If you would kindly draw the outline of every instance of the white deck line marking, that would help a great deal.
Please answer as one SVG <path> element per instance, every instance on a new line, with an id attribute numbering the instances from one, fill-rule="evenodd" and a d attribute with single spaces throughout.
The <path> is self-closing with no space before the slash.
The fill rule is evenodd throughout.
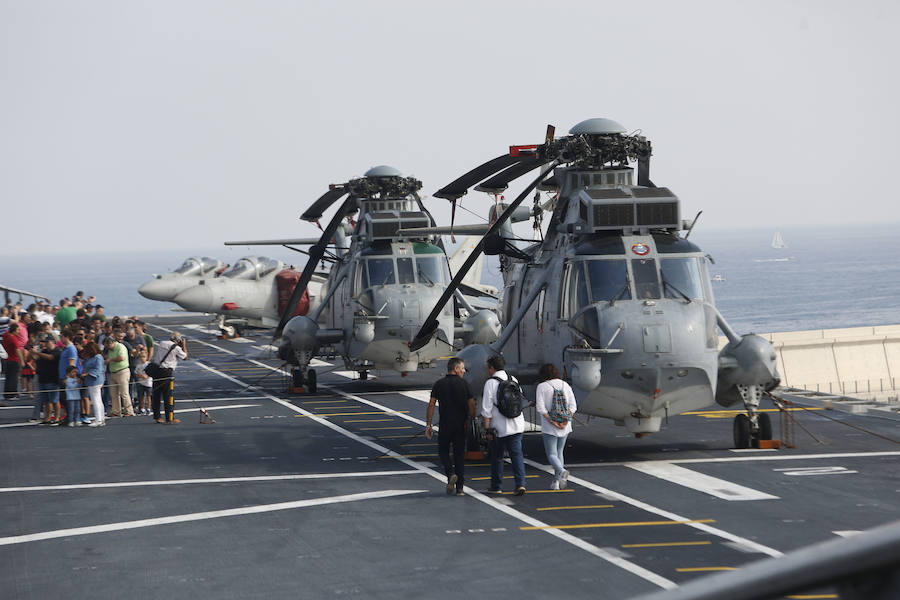
<path id="1" fill-rule="evenodd" d="M 562 530 L 545 528 L 550 527 L 545 523 L 466 486 L 465 491 L 471 497 L 528 525 L 542 528 L 540 531 L 558 538 L 664 589 L 674 589 L 678 584 L 666 578 Z M 443 483 L 447 481 L 443 473 L 405 457 L 373 441 L 364 438 L 326 419 L 320 417 L 273 395 L 268 395 L 271 400 L 295 412 L 306 415 L 309 419 L 377 451 L 383 455 L 391 457 Z M 356 400 L 378 408 L 388 413 L 424 426 L 424 421 L 410 417 L 378 404 L 327 386 L 320 386 L 347 398 Z M 227 379 L 235 381 L 232 377 L 206 365 L 201 366 Z M 275 370 L 281 369 L 264 365 L 268 368 Z M 236 382 L 240 385 L 248 387 L 241 382 Z"/>
<path id="2" fill-rule="evenodd" d="M 631 505 L 646 511 L 674 521 L 690 521 L 691 519 L 663 509 L 658 508 L 615 491 L 595 484 L 570 474 L 568 482 L 579 484 L 593 491 L 601 493 L 610 500 L 617 500 Z M 686 523 L 685 525 L 705 532 L 752 549 L 760 553 L 775 557 L 783 555 L 779 551 L 703 523 Z M 548 473 L 553 473 L 553 468 L 536 462 L 530 459 L 525 459 L 525 463 Z"/>
<path id="3" fill-rule="evenodd" d="M 237 337 L 239 338 L 231 338 L 226 341 L 228 341 L 236 343 L 253 343 L 253 340 L 241 337 Z"/>
<path id="4" fill-rule="evenodd" d="M 675 464 L 690 464 L 761 461 L 796 460 L 832 458 L 860 458 L 881 457 L 900 456 L 900 451 L 878 451 L 876 452 L 842 453 L 791 455 L 759 455 L 735 457 L 708 458 L 698 459 L 674 459 L 663 461 L 657 461 Z M 627 466 L 631 461 L 619 462 L 583 463 L 566 464 L 566 468 L 584 468 L 618 466 Z"/>
<path id="5" fill-rule="evenodd" d="M 27 426 L 36 426 L 40 423 L 34 422 L 25 422 L 21 423 L 6 424 L 0 425 L 0 428 L 24 427 Z"/>
<path id="6" fill-rule="evenodd" d="M 256 404 L 243 404 L 239 405 L 233 405 L 211 406 L 203 406 L 202 409 L 209 410 L 214 410 L 233 409 L 255 407 L 259 407 L 262 405 Z M 178 409 L 173 412 L 177 413 L 196 412 L 201 411 L 201 408 L 190 408 L 188 409 Z"/>
<path id="7" fill-rule="evenodd" d="M 654 461 L 652 462 L 637 462 L 627 463 L 627 467 L 645 474 L 729 501 L 770 500 L 775 500 L 779 497 L 749 488 L 741 485 L 694 471 L 663 461 Z"/>
<path id="8" fill-rule="evenodd" d="M 0 407 L 0 410 L 12 410 L 29 409 L 33 409 L 33 403 L 32 405 L 10 406 Z"/>
<path id="9" fill-rule="evenodd" d="M 847 537 L 851 537 L 858 534 L 863 533 L 863 531 L 857 530 L 842 530 L 840 531 L 832 531 L 832 533 L 838 536 L 846 538 Z"/>
<path id="10" fill-rule="evenodd" d="M 190 341 L 199 343 L 212 348 L 231 355 L 237 355 L 237 353 L 206 342 L 201 340 L 195 339 L 192 338 Z M 152 324 L 152 326 L 172 334 L 175 330 L 164 327 L 157 324 Z"/>
<path id="11" fill-rule="evenodd" d="M 261 513 L 330 504 L 422 493 L 427 490 L 385 490 L 379 491 L 263 505 L 222 510 L 193 513 L 163 517 L 60 530 L 0 538 L 0 545 L 10 545 L 43 540 L 124 530 L 201 520 Z"/>
<path id="12" fill-rule="evenodd" d="M 407 397 L 422 401 L 426 403 L 430 402 L 431 390 L 409 390 L 399 392 L 399 394 Z"/>
<path id="13" fill-rule="evenodd" d="M 282 481 L 316 479 L 330 479 L 420 474 L 416 470 L 392 470 L 390 471 L 356 472 L 342 473 L 323 473 L 258 476 L 169 480 L 155 480 L 128 482 L 115 482 L 88 484 L 74 484 L 0 488 L 0 493 L 40 491 L 131 487 L 146 487 L 172 485 L 235 483 L 267 481 Z"/>

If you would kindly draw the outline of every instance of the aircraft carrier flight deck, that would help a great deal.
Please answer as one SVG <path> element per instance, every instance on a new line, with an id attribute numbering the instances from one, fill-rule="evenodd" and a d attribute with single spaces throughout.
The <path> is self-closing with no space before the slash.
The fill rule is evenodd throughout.
<path id="1" fill-rule="evenodd" d="M 581 418 L 565 448 L 570 487 L 554 491 L 539 434 L 525 436 L 528 493 L 512 496 L 511 471 L 504 495 L 488 496 L 489 468 L 485 460 L 468 462 L 466 497 L 448 496 L 435 442 L 424 438 L 425 411 L 432 383 L 444 373 L 443 365 L 404 376 L 374 374 L 362 382 L 339 361 L 315 361 L 320 383 L 316 395 L 289 394 L 289 379 L 264 332 L 224 341 L 199 316 L 152 318 L 149 331 L 158 339 L 174 329 L 187 337 L 190 358 L 176 369 L 176 425 L 159 425 L 149 416 L 111 419 L 106 427 L 54 428 L 27 423 L 31 402 L 11 403 L 0 411 L 0 574 L 3 598 L 208 598 L 458 598 L 462 592 L 496 599 L 518 589 L 523 597 L 634 598 L 814 544 L 900 520 L 900 447 L 896 419 L 830 410 L 802 399 L 792 408 L 794 448 L 732 450 L 732 411 L 715 407 L 671 417 L 660 432 L 638 439 L 605 420 Z M 772 412 L 775 438 L 786 439 L 779 412 L 766 401 L 761 408 Z M 819 589 L 801 597 L 839 598 L 834 589 Z"/>

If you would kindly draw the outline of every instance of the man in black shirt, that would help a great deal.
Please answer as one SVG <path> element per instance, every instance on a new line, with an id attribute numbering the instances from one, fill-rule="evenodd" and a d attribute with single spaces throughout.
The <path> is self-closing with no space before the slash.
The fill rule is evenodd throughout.
<path id="1" fill-rule="evenodd" d="M 432 389 L 426 417 L 426 437 L 431 440 L 433 436 L 432 419 L 436 402 L 439 406 L 440 421 L 439 440 L 439 453 L 447 478 L 446 494 L 452 494 L 455 488 L 457 496 L 464 496 L 464 463 L 466 448 L 466 436 L 467 422 L 475 416 L 475 406 L 474 397 L 468 384 L 462 377 L 465 372 L 464 362 L 458 358 L 451 358 L 447 364 L 448 375 L 436 382 Z M 450 448 L 452 442 L 455 466 L 450 463 Z"/>
<path id="2" fill-rule="evenodd" d="M 37 421 L 40 416 L 41 408 L 44 409 L 44 424 L 57 424 L 60 415 L 59 394 L 60 385 L 58 367 L 61 353 L 61 349 L 55 347 L 55 343 L 51 334 L 43 334 L 40 338 L 40 349 L 34 351 L 39 390 L 38 400 L 35 404 L 32 415 L 32 421 Z"/>

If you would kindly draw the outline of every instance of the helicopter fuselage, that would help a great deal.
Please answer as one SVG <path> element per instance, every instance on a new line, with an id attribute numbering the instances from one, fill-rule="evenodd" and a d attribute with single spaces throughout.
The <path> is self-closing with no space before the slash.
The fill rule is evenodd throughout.
<path id="1" fill-rule="evenodd" d="M 503 348 L 504 357 L 528 380 L 545 361 L 555 363 L 573 383 L 580 413 L 611 418 L 636 432 L 658 430 L 661 418 L 713 404 L 717 373 L 716 313 L 703 253 L 694 244 L 670 234 L 657 233 L 650 235 L 622 235 L 610 234 L 560 238 L 561 247 L 537 255 L 535 263 L 511 263 L 502 304 L 503 320 L 506 324 L 534 287 L 544 285 Z"/>

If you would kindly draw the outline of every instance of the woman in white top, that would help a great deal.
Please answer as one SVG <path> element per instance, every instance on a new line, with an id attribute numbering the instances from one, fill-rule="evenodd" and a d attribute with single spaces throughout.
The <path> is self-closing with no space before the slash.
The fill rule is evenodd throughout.
<path id="1" fill-rule="evenodd" d="M 570 385 L 561 379 L 557 368 L 551 364 L 544 364 L 540 369 L 539 373 L 541 381 L 536 388 L 536 408 L 542 419 L 542 436 L 548 461 L 554 467 L 555 477 L 550 489 L 565 489 L 569 472 L 564 467 L 564 459 L 563 455 L 566 439 L 572 430 L 571 419 L 577 408 L 573 391 Z M 554 397 L 559 390 L 565 400 L 565 410 L 554 410 Z"/>

